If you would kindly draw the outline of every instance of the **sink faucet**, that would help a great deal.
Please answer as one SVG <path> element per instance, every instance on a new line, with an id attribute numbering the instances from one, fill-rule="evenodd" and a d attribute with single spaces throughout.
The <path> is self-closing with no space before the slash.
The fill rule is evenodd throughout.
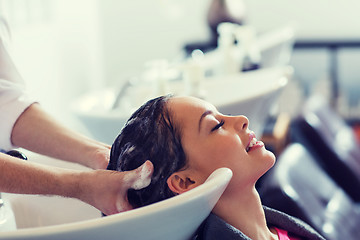
<path id="1" fill-rule="evenodd" d="M 123 97 L 124 97 L 128 89 L 136 84 L 137 80 L 136 78 L 128 78 L 121 86 L 116 95 L 115 101 L 114 102 L 112 106 L 112 109 L 117 109 L 119 106 Z"/>

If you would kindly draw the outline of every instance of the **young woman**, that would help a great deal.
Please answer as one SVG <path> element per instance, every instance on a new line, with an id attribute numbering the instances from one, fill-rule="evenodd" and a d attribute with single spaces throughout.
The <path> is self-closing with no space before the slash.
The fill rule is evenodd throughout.
<path id="1" fill-rule="evenodd" d="M 151 160 L 154 166 L 154 172 L 149 186 L 145 189 L 128 191 L 129 202 L 135 207 L 144 206 L 185 192 L 203 183 L 212 172 L 218 168 L 223 167 L 230 168 L 233 172 L 233 177 L 211 214 L 200 229 L 196 237 L 198 239 L 262 239 L 324 239 L 307 225 L 287 215 L 262 206 L 261 201 L 255 187 L 256 181 L 274 165 L 275 159 L 274 155 L 265 149 L 264 144 L 256 139 L 254 133 L 249 130 L 249 120 L 244 116 L 228 116 L 220 114 L 213 105 L 197 98 L 164 96 L 149 101 L 138 109 L 130 118 L 113 145 L 108 169 L 122 171 L 132 170 L 144 163 L 147 159 Z"/>

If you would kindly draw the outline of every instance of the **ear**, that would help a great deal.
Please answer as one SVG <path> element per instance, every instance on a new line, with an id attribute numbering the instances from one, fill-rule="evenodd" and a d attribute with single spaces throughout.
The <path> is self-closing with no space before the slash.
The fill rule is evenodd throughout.
<path id="1" fill-rule="evenodd" d="M 174 192 L 174 193 L 181 194 L 199 185 L 198 181 L 197 181 L 193 179 L 185 173 L 183 172 L 175 172 L 177 173 L 173 173 L 167 180 L 168 188 L 169 186 L 170 190 Z"/>

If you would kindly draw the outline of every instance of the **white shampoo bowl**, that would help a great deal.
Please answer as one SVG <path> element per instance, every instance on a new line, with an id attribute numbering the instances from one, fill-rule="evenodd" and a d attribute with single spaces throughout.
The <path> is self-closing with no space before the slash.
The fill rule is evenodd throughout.
<path id="1" fill-rule="evenodd" d="M 292 67 L 284 67 L 270 68 L 251 71 L 241 74 L 237 74 L 215 79 L 211 81 L 207 81 L 204 85 L 207 90 L 206 95 L 206 100 L 215 105 L 221 113 L 229 115 L 244 115 L 248 117 L 250 121 L 249 129 L 253 130 L 258 138 L 262 136 L 266 122 L 274 105 L 277 101 L 281 92 L 287 84 L 292 75 L 293 71 Z"/>
<path id="2" fill-rule="evenodd" d="M 118 214 L 102 218 L 100 217 L 93 219 L 51 226 L 27 228 L 6 232 L 0 232 L 0 239 L 3 240 L 62 240 L 66 239 L 79 240 L 96 240 L 103 239 L 110 240 L 114 239 L 129 240 L 139 239 L 156 240 L 161 239 L 184 240 L 189 239 L 195 232 L 202 222 L 209 214 L 215 205 L 230 181 L 232 176 L 232 171 L 226 168 L 222 168 L 217 170 L 209 177 L 205 183 L 185 193 L 169 199 L 144 207 Z M 57 207 L 48 211 L 48 215 L 58 214 L 69 207 L 59 202 Z M 46 202 L 41 202 L 37 209 L 46 208 Z M 30 211 L 34 216 L 25 216 L 33 218 L 35 222 L 38 217 L 34 211 Z M 26 198 L 24 199 L 22 208 L 33 207 L 27 205 Z M 27 212 L 22 209 L 14 209 L 14 212 L 19 211 Z"/>
<path id="3" fill-rule="evenodd" d="M 235 115 L 242 114 L 247 116 L 250 120 L 250 127 L 260 138 L 263 132 L 265 122 L 270 112 L 271 107 L 275 104 L 281 91 L 286 85 L 292 74 L 292 67 L 284 66 L 286 67 L 278 67 L 262 69 L 220 77 L 207 78 L 201 83 L 201 87 L 205 94 L 205 99 L 216 106 L 221 113 Z M 74 114 L 79 118 L 95 139 L 110 144 L 114 141 L 124 124 L 131 114 L 128 109 L 109 110 L 115 98 L 115 90 L 111 89 L 104 89 L 102 90 L 89 93 L 82 96 L 76 100 L 72 107 Z M 183 81 L 169 84 L 170 93 L 181 94 L 186 90 Z M 150 99 L 141 94 L 137 94 L 144 97 L 140 102 L 141 104 Z"/>

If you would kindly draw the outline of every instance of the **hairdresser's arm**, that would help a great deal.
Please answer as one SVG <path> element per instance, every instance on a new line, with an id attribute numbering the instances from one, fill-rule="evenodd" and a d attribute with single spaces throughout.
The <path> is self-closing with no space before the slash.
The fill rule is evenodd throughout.
<path id="1" fill-rule="evenodd" d="M 81 164 L 94 169 L 105 169 L 108 163 L 109 159 L 110 146 L 98 142 L 79 134 L 64 127 L 42 109 L 39 104 L 34 103 L 29 107 L 20 115 L 13 128 L 11 138 L 13 145 L 15 145 L 41 154 L 60 159 Z"/>
<path id="2" fill-rule="evenodd" d="M 104 170 L 96 170 L 80 171 L 57 168 L 52 168 L 38 164 L 22 160 L 0 153 L 0 192 L 30 194 L 53 195 L 75 198 L 79 199 L 93 206 L 108 215 L 131 209 L 131 207 L 127 201 L 127 190 L 131 187 L 146 187 L 150 182 L 150 178 L 153 171 L 153 166 L 148 160 L 144 165 L 133 171 L 125 172 L 119 172 Z"/>

